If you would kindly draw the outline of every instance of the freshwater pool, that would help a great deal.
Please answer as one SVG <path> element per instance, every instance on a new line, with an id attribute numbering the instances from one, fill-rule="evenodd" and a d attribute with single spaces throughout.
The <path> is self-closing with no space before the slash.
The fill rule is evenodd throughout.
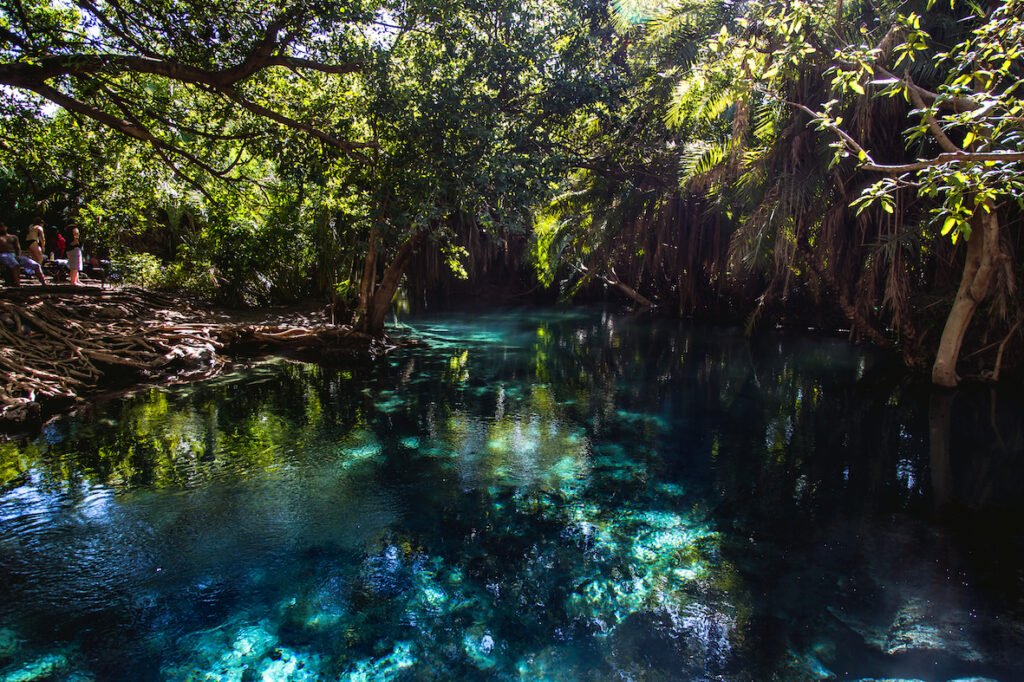
<path id="1" fill-rule="evenodd" d="M 736 331 L 599 312 L 519 312 L 444 316 L 412 322 L 404 333 L 423 342 L 373 363 L 325 366 L 278 360 L 186 388 L 150 389 L 53 423 L 35 440 L 0 445 L 0 680 L 609 680 L 1024 679 L 1024 404 L 1019 393 L 978 388 L 945 395 L 896 379 L 885 358 L 835 339 L 768 333 L 748 340 Z"/>

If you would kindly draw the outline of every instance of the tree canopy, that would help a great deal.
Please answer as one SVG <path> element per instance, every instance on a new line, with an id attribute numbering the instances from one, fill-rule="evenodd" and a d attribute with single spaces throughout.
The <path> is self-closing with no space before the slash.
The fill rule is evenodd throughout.
<path id="1" fill-rule="evenodd" d="M 967 4 L 688 0 L 376 1 L 193 2 L 188 0 L 0 0 L 0 195 L 16 228 L 37 217 L 82 225 L 93 241 L 110 245 L 137 277 L 251 305 L 318 293 L 370 333 L 381 333 L 389 306 L 403 293 L 416 305 L 437 288 L 466 277 L 479 290 L 490 279 L 528 273 L 563 297 L 591 296 L 608 287 L 645 309 L 744 320 L 750 329 L 763 320 L 849 328 L 855 336 L 896 348 L 911 366 L 931 365 L 934 382 L 952 387 L 964 371 L 997 379 L 1003 366 L 1021 360 L 1020 242 L 1022 141 L 1019 86 L 1024 73 L 1020 0 Z"/>

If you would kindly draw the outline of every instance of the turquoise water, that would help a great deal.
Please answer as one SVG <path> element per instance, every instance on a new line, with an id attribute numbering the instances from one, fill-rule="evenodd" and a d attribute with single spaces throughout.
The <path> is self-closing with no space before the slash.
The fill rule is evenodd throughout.
<path id="1" fill-rule="evenodd" d="M 1024 428 L 1021 395 L 977 389 L 938 395 L 894 379 L 886 359 L 834 339 L 767 333 L 749 341 L 733 331 L 588 311 L 464 315 L 414 321 L 404 333 L 423 342 L 373 363 L 321 366 L 279 360 L 186 388 L 148 390 L 47 426 L 39 439 L 0 446 L 0 680 L 443 680 L 456 679 L 607 680 L 1024 679 Z"/>

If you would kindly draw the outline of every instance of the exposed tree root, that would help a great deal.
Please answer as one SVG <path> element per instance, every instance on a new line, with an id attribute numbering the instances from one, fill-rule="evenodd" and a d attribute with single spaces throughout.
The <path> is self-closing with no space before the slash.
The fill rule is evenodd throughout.
<path id="1" fill-rule="evenodd" d="M 30 287 L 4 290 L 0 298 L 0 425 L 10 430 L 38 424 L 45 414 L 70 406 L 99 389 L 157 379 L 172 383 L 201 379 L 218 373 L 226 363 L 225 356 L 231 352 L 268 348 L 323 351 L 341 348 L 374 348 L 377 340 L 346 327 L 313 324 L 303 319 L 303 325 L 238 323 L 224 320 L 162 294 L 134 288 L 108 290 L 80 287 Z"/>

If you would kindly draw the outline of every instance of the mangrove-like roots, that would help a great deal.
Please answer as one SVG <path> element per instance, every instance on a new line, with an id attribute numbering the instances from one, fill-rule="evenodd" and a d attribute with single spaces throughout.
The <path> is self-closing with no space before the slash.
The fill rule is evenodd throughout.
<path id="1" fill-rule="evenodd" d="M 311 349 L 324 350 L 340 347 L 371 347 L 373 339 L 348 327 L 311 324 L 304 319 L 304 325 L 235 323 L 189 305 L 185 301 L 138 288 L 101 289 L 88 287 L 42 287 L 6 288 L 0 296 L 0 425 L 8 429 L 24 428 L 39 422 L 48 412 L 70 406 L 93 391 L 144 381 L 175 383 L 205 378 L 218 373 L 226 363 L 225 354 L 233 348 Z"/>

